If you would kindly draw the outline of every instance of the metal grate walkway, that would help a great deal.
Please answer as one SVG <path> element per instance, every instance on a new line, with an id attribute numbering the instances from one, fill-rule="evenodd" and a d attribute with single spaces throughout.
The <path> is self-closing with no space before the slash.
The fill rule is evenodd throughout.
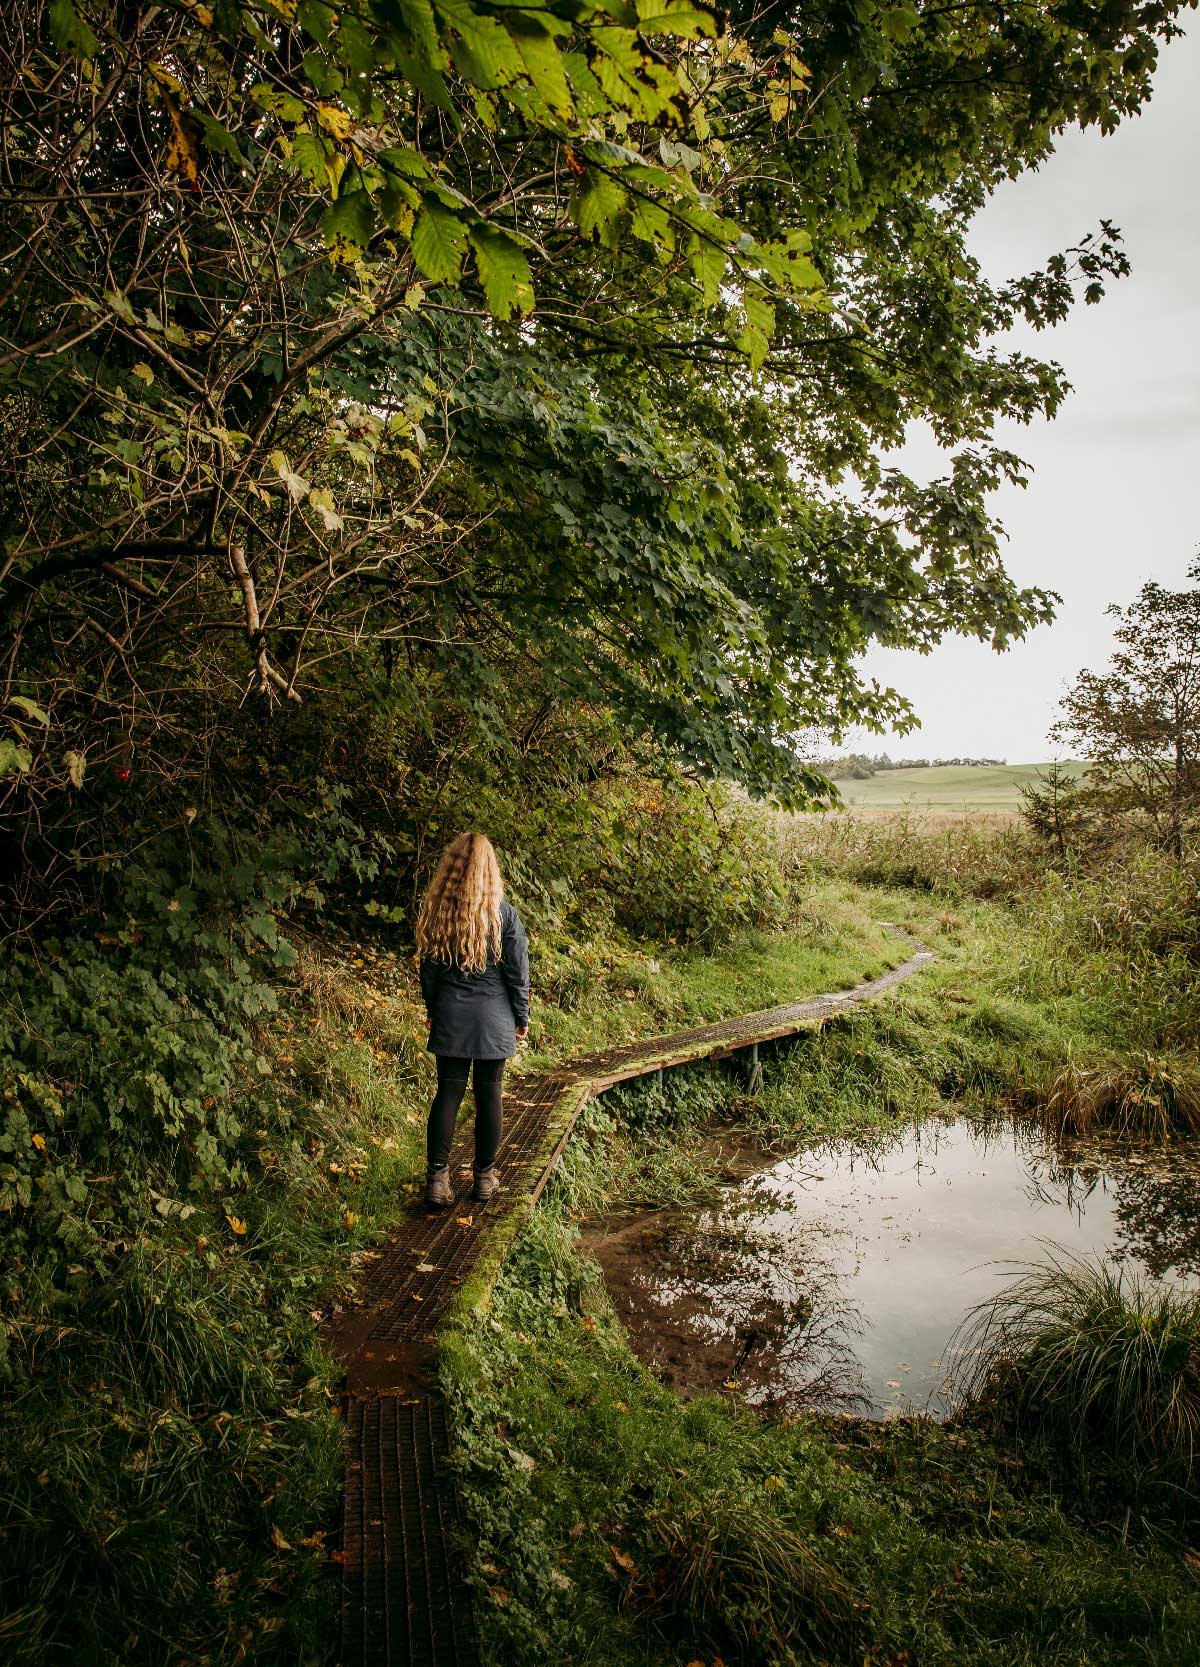
<path id="1" fill-rule="evenodd" d="M 888 927 L 915 949 L 902 965 L 849 991 L 832 993 L 594 1054 L 554 1072 L 514 1078 L 505 1090 L 505 1138 L 501 1153 L 502 1188 L 485 1205 L 470 1202 L 471 1133 L 456 1142 L 450 1166 L 456 1204 L 434 1216 L 415 1204 L 401 1221 L 384 1255 L 371 1266 L 361 1306 L 344 1315 L 330 1336 L 333 1350 L 346 1369 L 346 1458 L 341 1559 L 343 1578 L 341 1667 L 473 1667 L 479 1658 L 462 1529 L 445 1415 L 434 1377 L 437 1325 L 484 1247 L 530 1212 L 588 1099 L 617 1082 L 704 1058 L 725 1057 L 759 1043 L 792 1036 L 899 985 L 934 957 L 900 928 Z"/>

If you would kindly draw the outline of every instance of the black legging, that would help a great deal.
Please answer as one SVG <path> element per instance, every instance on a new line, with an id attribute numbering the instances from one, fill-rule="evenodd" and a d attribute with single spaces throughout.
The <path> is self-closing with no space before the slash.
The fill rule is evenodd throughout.
<path id="1" fill-rule="evenodd" d="M 457 1114 L 473 1066 L 472 1086 L 475 1104 L 475 1164 L 477 1168 L 489 1167 L 495 1160 L 502 1136 L 501 1083 L 506 1059 L 473 1059 L 437 1055 L 438 1088 L 430 1110 L 427 1135 L 427 1156 L 430 1167 L 441 1168 L 448 1163 Z"/>

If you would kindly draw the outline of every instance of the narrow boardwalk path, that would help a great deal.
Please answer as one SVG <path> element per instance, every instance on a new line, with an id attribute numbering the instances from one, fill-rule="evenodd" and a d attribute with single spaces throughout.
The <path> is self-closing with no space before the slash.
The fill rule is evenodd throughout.
<path id="1" fill-rule="evenodd" d="M 361 1306 L 341 1316 L 330 1343 L 346 1370 L 346 1454 L 342 1552 L 343 1578 L 341 1667 L 473 1667 L 479 1655 L 471 1598 L 458 1541 L 459 1514 L 446 1419 L 434 1376 L 437 1329 L 449 1303 L 485 1250 L 492 1263 L 533 1207 L 586 1101 L 617 1082 L 701 1059 L 725 1057 L 768 1041 L 794 1036 L 897 986 L 934 958 L 915 939 L 891 926 L 915 951 L 895 969 L 859 986 L 618 1048 L 573 1061 L 561 1070 L 515 1077 L 505 1089 L 505 1138 L 500 1157 L 503 1187 L 485 1206 L 470 1202 L 471 1132 L 457 1142 L 450 1167 L 457 1203 L 435 1215 L 414 1204 L 369 1272 Z"/>

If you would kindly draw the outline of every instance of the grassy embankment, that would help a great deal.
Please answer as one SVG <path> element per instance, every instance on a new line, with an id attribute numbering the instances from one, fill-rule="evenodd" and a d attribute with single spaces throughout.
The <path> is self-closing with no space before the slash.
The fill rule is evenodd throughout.
<path id="1" fill-rule="evenodd" d="M 466 1292 L 443 1361 L 456 1412 L 490 1660 L 606 1663 L 740 1660 L 963 1664 L 1173 1663 L 1200 1659 L 1194 1495 L 1104 1445 L 1067 1463 L 1051 1441 L 982 1413 L 945 1428 L 914 1420 L 867 1428 L 808 1416 L 766 1420 L 723 1397 L 682 1404 L 632 1356 L 594 1267 L 576 1248 L 576 1220 L 614 1205 L 702 1198 L 713 1185 L 704 1136 L 715 1120 L 735 1119 L 781 1144 L 870 1132 L 923 1114 L 993 1116 L 1013 1106 L 1037 1112 L 1072 1073 L 1123 1074 L 1131 1095 L 1144 1080 L 1196 1081 L 1194 947 L 1172 938 L 1161 872 L 1127 870 L 1123 885 L 1020 872 L 1029 851 L 966 831 L 948 862 L 945 837 L 897 827 L 831 835 L 840 869 L 877 882 L 891 869 L 906 887 L 841 892 L 839 906 L 903 923 L 938 950 L 938 963 L 880 1006 L 858 1012 L 778 1057 L 756 1102 L 714 1075 L 680 1073 L 661 1093 L 628 1087 L 587 1114 L 557 1178 L 491 1291 Z M 806 931 L 820 937 L 822 902 L 817 899 Z M 1005 903 L 977 899 L 977 890 L 1006 892 Z"/>

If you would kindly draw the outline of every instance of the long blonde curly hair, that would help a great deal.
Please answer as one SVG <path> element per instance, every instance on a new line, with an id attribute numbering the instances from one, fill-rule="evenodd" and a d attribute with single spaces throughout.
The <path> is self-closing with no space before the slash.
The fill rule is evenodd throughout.
<path id="1" fill-rule="evenodd" d="M 502 936 L 500 905 L 504 892 L 496 854 L 490 841 L 483 835 L 473 832 L 460 835 L 447 847 L 422 898 L 415 932 L 419 954 L 475 974 L 487 968 L 489 950 L 500 957 Z"/>

